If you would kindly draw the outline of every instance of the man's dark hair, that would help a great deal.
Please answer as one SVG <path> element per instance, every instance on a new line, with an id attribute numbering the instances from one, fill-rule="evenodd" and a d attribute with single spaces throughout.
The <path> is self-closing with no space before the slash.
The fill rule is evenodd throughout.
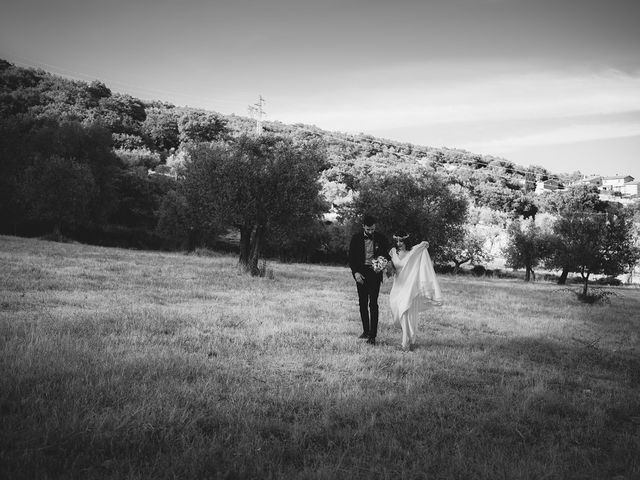
<path id="1" fill-rule="evenodd" d="M 376 218 L 370 215 L 365 215 L 363 219 L 363 224 L 366 226 L 370 226 L 374 225 L 377 221 Z"/>

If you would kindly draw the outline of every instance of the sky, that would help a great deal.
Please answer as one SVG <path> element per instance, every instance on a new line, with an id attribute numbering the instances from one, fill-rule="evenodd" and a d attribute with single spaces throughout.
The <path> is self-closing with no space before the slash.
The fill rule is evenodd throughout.
<path id="1" fill-rule="evenodd" d="M 265 120 L 312 125 L 330 131 L 361 133 L 422 146 L 457 148 L 504 158 L 522 166 L 537 165 L 556 173 L 640 176 L 640 0 L 120 0 L 23 0 L 10 3 L 4 0 L 0 7 L 0 57 L 20 66 L 36 67 L 70 78 L 102 81 L 112 90 L 147 100 L 163 100 L 178 105 L 249 116 L 248 107 L 264 97 Z"/>

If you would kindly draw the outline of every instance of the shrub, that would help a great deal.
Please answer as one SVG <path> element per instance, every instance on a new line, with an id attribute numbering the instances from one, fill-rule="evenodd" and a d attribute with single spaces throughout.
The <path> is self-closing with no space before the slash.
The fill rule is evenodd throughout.
<path id="1" fill-rule="evenodd" d="M 580 302 L 590 304 L 599 304 L 603 303 L 610 304 L 610 297 L 616 295 L 615 292 L 610 291 L 606 290 L 596 290 L 592 289 L 591 291 L 585 294 L 581 291 L 575 292 L 577 297 Z"/>
<path id="2" fill-rule="evenodd" d="M 559 292 L 569 292 L 575 295 L 579 302 L 592 305 L 597 304 L 611 304 L 610 297 L 618 295 L 614 292 L 609 290 L 599 289 L 593 289 L 589 292 L 585 294 L 582 290 L 576 290 L 569 288 L 564 288 L 556 290 Z"/>
<path id="3" fill-rule="evenodd" d="M 455 269 L 454 266 L 447 264 L 434 264 L 434 269 L 436 273 L 445 274 L 449 274 L 453 273 Z"/>
<path id="4" fill-rule="evenodd" d="M 481 265 L 476 265 L 472 268 L 471 272 L 472 274 L 473 275 L 477 277 L 483 276 L 485 275 L 487 271 L 485 267 Z"/>

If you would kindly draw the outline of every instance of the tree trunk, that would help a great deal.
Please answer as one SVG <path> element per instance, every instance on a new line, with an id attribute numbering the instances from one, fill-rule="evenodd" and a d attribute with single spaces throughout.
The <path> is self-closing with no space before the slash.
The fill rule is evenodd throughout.
<path id="1" fill-rule="evenodd" d="M 198 232 L 195 230 L 197 229 L 190 227 L 187 234 L 186 245 L 186 249 L 188 252 L 192 252 L 196 250 L 197 244 Z"/>
<path id="2" fill-rule="evenodd" d="M 249 270 L 252 276 L 260 276 L 260 270 L 258 264 L 265 232 L 265 227 L 261 225 L 258 225 L 252 237 L 251 245 L 248 264 Z"/>
<path id="3" fill-rule="evenodd" d="M 565 266 L 562 271 L 562 273 L 557 283 L 559 285 L 565 285 L 568 275 L 569 271 Z"/>
<path id="4" fill-rule="evenodd" d="M 587 296 L 588 288 L 588 280 L 590 273 L 589 274 L 588 272 L 586 276 L 582 275 L 584 279 L 584 283 L 582 295 L 586 297 Z"/>
<path id="5" fill-rule="evenodd" d="M 62 237 L 61 230 L 61 226 L 60 222 L 56 222 L 54 225 L 52 234 L 53 236 L 54 241 L 59 241 Z"/>
<path id="6" fill-rule="evenodd" d="M 535 282 L 535 273 L 532 267 L 530 266 L 526 266 L 525 279 L 526 282 L 528 282 L 532 280 Z"/>
<path id="7" fill-rule="evenodd" d="M 457 275 L 460 269 L 461 265 L 471 260 L 471 257 L 468 258 L 459 260 L 454 259 L 453 261 L 455 265 L 454 270 L 454 275 Z"/>
<path id="8" fill-rule="evenodd" d="M 240 227 L 240 247 L 239 266 L 245 271 L 250 271 L 249 260 L 250 248 L 251 244 L 252 228 L 246 227 Z"/>

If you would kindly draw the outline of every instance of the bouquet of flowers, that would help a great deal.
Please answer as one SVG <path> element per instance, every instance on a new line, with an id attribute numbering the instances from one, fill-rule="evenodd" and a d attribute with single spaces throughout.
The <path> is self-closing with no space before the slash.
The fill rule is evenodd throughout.
<path id="1" fill-rule="evenodd" d="M 386 268 L 388 261 L 385 257 L 381 256 L 377 257 L 372 260 L 372 266 L 373 270 L 377 273 L 381 272 Z"/>

